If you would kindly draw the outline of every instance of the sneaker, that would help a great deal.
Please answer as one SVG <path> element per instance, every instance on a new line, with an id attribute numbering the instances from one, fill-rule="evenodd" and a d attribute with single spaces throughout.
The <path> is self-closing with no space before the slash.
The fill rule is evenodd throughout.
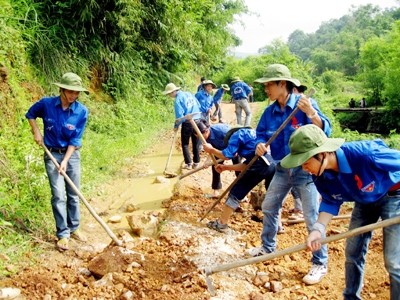
<path id="1" fill-rule="evenodd" d="M 78 228 L 76 231 L 75 229 L 75 231 L 71 233 L 71 238 L 73 238 L 77 240 L 82 242 L 86 242 L 87 240 L 87 239 Z"/>
<path id="2" fill-rule="evenodd" d="M 285 232 L 285 227 L 281 225 L 277 227 L 279 228 L 278 229 L 277 234 L 284 234 Z"/>
<path id="3" fill-rule="evenodd" d="M 269 254 L 265 249 L 266 248 L 262 248 L 264 247 L 262 246 L 258 247 L 255 247 L 247 250 L 247 252 L 250 256 L 255 257 L 264 255 Z"/>
<path id="4" fill-rule="evenodd" d="M 313 264 L 310 270 L 307 275 L 303 277 L 302 281 L 308 285 L 312 285 L 317 283 L 321 281 L 323 277 L 327 274 L 328 268 L 327 270 L 327 266 L 323 265 L 319 265 Z"/>
<path id="5" fill-rule="evenodd" d="M 195 169 L 199 167 L 199 163 L 193 163 L 193 169 Z"/>
<path id="6" fill-rule="evenodd" d="M 56 246 L 57 244 L 57 248 L 61 250 L 67 250 L 69 249 L 68 242 L 69 244 L 68 238 L 62 238 L 58 240 Z"/>
<path id="7" fill-rule="evenodd" d="M 182 168 L 183 169 L 192 169 L 192 163 L 187 163 L 189 164 L 185 164 Z"/>
<path id="8" fill-rule="evenodd" d="M 224 232 L 229 228 L 227 224 L 222 224 L 217 220 L 213 221 L 209 221 L 211 222 L 207 223 L 207 227 L 210 227 L 208 228 L 213 229 L 219 232 Z"/>

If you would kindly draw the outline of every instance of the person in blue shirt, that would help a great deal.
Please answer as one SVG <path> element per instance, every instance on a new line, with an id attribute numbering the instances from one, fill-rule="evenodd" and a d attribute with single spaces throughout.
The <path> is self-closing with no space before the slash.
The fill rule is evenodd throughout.
<path id="1" fill-rule="evenodd" d="M 194 121 L 198 122 L 201 117 L 200 105 L 194 95 L 189 92 L 181 91 L 181 88 L 176 86 L 174 83 L 168 83 L 162 93 L 174 99 L 174 105 L 175 117 L 177 121 L 174 124 L 174 130 L 177 131 L 182 123 L 181 132 L 181 142 L 183 155 L 185 164 L 182 168 L 187 169 L 196 168 L 200 161 L 200 142 L 198 138 L 194 133 L 194 130 L 189 120 L 184 119 L 184 116 L 191 114 Z M 189 149 L 190 139 L 192 143 L 193 161 Z"/>
<path id="2" fill-rule="evenodd" d="M 263 180 L 265 180 L 265 186 L 267 190 L 275 170 L 275 164 L 272 157 L 266 153 L 262 156 L 260 156 L 235 184 L 230 191 L 227 199 L 224 205 L 223 210 L 219 219 L 210 222 L 206 225 L 212 229 L 216 230 L 220 232 L 225 232 L 228 228 L 228 222 L 231 216 L 240 205 L 240 203 L 252 189 L 256 186 Z M 256 139 L 256 133 L 253 129 L 245 128 L 240 128 L 229 137 L 228 144 L 222 151 L 215 148 L 210 144 L 204 144 L 204 150 L 208 153 L 210 153 L 221 159 L 227 160 L 239 156 L 246 160 L 242 163 L 230 165 L 226 164 L 220 164 L 216 166 L 217 172 L 232 171 L 241 172 L 252 159 L 255 155 Z"/>
<path id="3" fill-rule="evenodd" d="M 226 84 L 222 84 L 221 86 L 216 92 L 213 97 L 213 103 L 215 107 L 215 110 L 213 114 L 211 120 L 213 121 L 217 121 L 217 119 L 219 123 L 223 123 L 225 122 L 222 117 L 222 111 L 221 106 L 220 104 L 226 91 L 229 91 L 229 86 Z M 218 115 L 218 120 L 217 118 Z"/>
<path id="4" fill-rule="evenodd" d="M 276 248 L 276 236 L 278 228 L 279 212 L 286 197 L 293 187 L 299 192 L 303 207 L 303 212 L 307 230 L 310 231 L 318 216 L 319 195 L 314 184 L 312 184 L 311 175 L 304 171 L 299 167 L 288 170 L 283 168 L 279 163 L 282 158 L 289 153 L 289 138 L 294 131 L 304 125 L 312 123 L 323 129 L 327 137 L 331 132 L 331 125 L 329 119 L 320 111 L 315 99 L 305 97 L 303 94 L 298 95 L 293 93 L 293 86 L 300 86 L 299 79 L 292 78 L 290 70 L 285 65 L 279 64 L 273 64 L 267 66 L 264 76 L 255 81 L 264 85 L 265 91 L 270 99 L 275 101 L 265 109 L 256 128 L 257 136 L 257 146 L 256 151 L 257 155 L 261 155 L 270 150 L 273 159 L 277 162 L 276 171 L 262 204 L 263 220 L 263 229 L 261 235 L 262 245 L 248 250 L 252 257 L 274 252 Z M 312 265 L 311 269 L 303 278 L 303 282 L 310 284 L 318 283 L 327 273 L 328 256 L 327 247 L 325 244 L 320 250 L 313 253 L 311 261 Z M 300 108 L 282 131 L 277 136 L 267 150 L 265 144 L 296 107 Z"/>
<path id="5" fill-rule="evenodd" d="M 244 126 L 246 127 L 251 125 L 251 111 L 248 99 L 250 94 L 252 93 L 252 89 L 244 82 L 238 77 L 234 77 L 232 81 L 231 80 L 230 92 L 232 99 L 235 104 L 235 111 L 237 119 L 237 125 L 243 125 L 242 118 L 242 111 L 244 110 L 246 117 L 245 116 Z"/>
<path id="6" fill-rule="evenodd" d="M 26 113 L 26 117 L 31 127 L 35 142 L 40 145 L 45 145 L 52 154 L 59 164 L 60 170 L 55 165 L 47 154 L 44 155 L 45 166 L 51 189 L 52 196 L 51 201 L 52 209 L 56 225 L 57 247 L 61 250 L 68 250 L 69 237 L 72 237 L 84 242 L 86 238 L 79 229 L 80 223 L 80 216 L 79 197 L 75 191 L 66 182 L 60 171 L 62 170 L 68 175 L 75 186 L 79 188 L 80 184 L 81 171 L 80 166 L 80 149 L 82 145 L 82 138 L 88 118 L 88 109 L 81 103 L 77 100 L 80 92 L 89 92 L 82 85 L 82 81 L 80 77 L 73 73 L 65 73 L 59 82 L 53 83 L 59 87 L 60 95 L 52 97 L 44 97 L 32 105 Z M 44 137 L 36 121 L 37 117 L 43 119 L 44 131 Z"/>
<path id="7" fill-rule="evenodd" d="M 306 125 L 295 131 L 289 140 L 290 154 L 282 159 L 281 164 L 283 168 L 293 168 L 301 166 L 305 172 L 312 174 L 312 178 L 322 197 L 318 218 L 311 230 L 307 239 L 307 247 L 312 251 L 318 251 L 321 247 L 320 240 L 325 235 L 326 227 L 333 216 L 337 215 L 343 202 L 352 201 L 354 205 L 350 222 L 349 230 L 375 223 L 380 219 L 386 220 L 400 215 L 400 151 L 389 148 L 381 140 L 346 142 L 340 138 L 328 138 L 320 128 L 314 125 Z M 363 283 L 365 259 L 372 232 L 347 238 L 345 252 L 345 288 L 343 292 L 344 300 L 361 299 L 361 291 Z M 399 299 L 400 291 L 400 223 L 383 228 L 383 242 L 385 267 L 389 274 L 390 280 L 390 299 Z"/>
<path id="8" fill-rule="evenodd" d="M 201 118 L 205 120 L 209 123 L 210 121 L 210 117 L 213 104 L 213 99 L 212 94 L 211 96 L 212 90 L 217 86 L 210 80 L 204 80 L 202 84 L 203 88 L 198 91 L 195 95 L 200 105 L 200 109 L 202 113 Z"/>
<path id="9" fill-rule="evenodd" d="M 230 125 L 224 124 L 215 124 L 211 125 L 204 120 L 201 120 L 198 124 L 199 129 L 207 143 L 211 144 L 215 149 L 222 150 L 226 147 L 224 143 L 227 134 L 231 129 Z M 211 186 L 213 191 L 211 198 L 216 198 L 219 196 L 219 192 L 222 188 L 220 173 L 216 171 L 214 164 L 212 167 L 212 182 Z M 239 157 L 235 156 L 232 160 L 233 164 L 239 163 Z"/>

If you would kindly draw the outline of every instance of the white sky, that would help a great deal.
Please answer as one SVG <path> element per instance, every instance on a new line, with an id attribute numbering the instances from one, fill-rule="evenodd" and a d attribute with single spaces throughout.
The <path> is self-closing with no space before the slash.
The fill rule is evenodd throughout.
<path id="1" fill-rule="evenodd" d="M 237 52 L 252 54 L 258 53 L 258 49 L 268 44 L 274 39 L 279 38 L 286 42 L 288 37 L 294 30 L 299 29 L 307 33 L 315 32 L 323 22 L 333 19 L 337 19 L 350 12 L 352 5 L 357 6 L 369 4 L 377 5 L 382 8 L 395 7 L 399 7 L 399 1 L 393 0 L 304 0 L 300 1 L 292 0 L 244 0 L 250 11 L 255 13 L 255 15 L 247 15 L 237 18 L 244 23 L 244 28 L 238 21 L 234 24 L 233 28 L 236 34 L 242 41 L 242 45 L 232 50 Z"/>

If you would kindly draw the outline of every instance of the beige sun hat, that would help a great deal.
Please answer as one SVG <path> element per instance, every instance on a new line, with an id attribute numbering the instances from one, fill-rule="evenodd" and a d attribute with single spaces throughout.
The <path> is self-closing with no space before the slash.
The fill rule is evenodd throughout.
<path id="1" fill-rule="evenodd" d="M 229 86 L 226 84 L 221 84 L 221 87 L 225 90 L 227 91 L 230 90 Z"/>
<path id="2" fill-rule="evenodd" d="M 202 82 L 202 86 L 204 86 L 210 84 L 214 87 L 212 88 L 216 88 L 216 86 L 213 82 L 212 80 L 205 80 Z"/>
<path id="3" fill-rule="evenodd" d="M 168 83 L 166 86 L 164 91 L 163 92 L 164 95 L 167 95 L 173 92 L 181 89 L 181 87 L 177 87 L 174 83 Z"/>
<path id="4" fill-rule="evenodd" d="M 231 83 L 242 81 L 241 80 L 239 76 L 235 76 L 234 78 L 233 76 Z"/>
<path id="5" fill-rule="evenodd" d="M 253 82 L 260 83 L 264 83 L 272 81 L 278 81 L 283 80 L 292 82 L 294 85 L 298 86 L 302 85 L 298 79 L 292 78 L 290 70 L 285 65 L 281 64 L 272 64 L 267 66 L 266 70 L 262 78 L 257 79 Z"/>
<path id="6" fill-rule="evenodd" d="M 54 82 L 53 84 L 57 85 L 59 87 L 67 90 L 83 92 L 90 93 L 87 89 L 83 87 L 82 80 L 77 74 L 70 72 L 64 74 L 59 82 Z"/>
<path id="7" fill-rule="evenodd" d="M 324 152 L 332 152 L 337 150 L 346 141 L 341 138 L 328 138 L 321 128 L 313 124 L 307 124 L 297 129 L 290 137 L 289 142 L 290 154 L 284 157 L 281 161 L 282 167 L 287 168 L 293 168 L 301 165 L 316 154 Z"/>

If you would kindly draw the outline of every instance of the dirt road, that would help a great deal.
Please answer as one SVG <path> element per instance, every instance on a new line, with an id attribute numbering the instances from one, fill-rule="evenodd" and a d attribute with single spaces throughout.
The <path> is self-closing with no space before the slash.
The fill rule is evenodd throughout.
<path id="1" fill-rule="evenodd" d="M 0 282 L 0 287 L 15 287 L 20 289 L 23 295 L 19 299 L 216 299 L 340 299 L 344 282 L 344 241 L 329 244 L 329 273 L 319 285 L 307 286 L 300 281 L 310 267 L 310 253 L 303 251 L 267 262 L 243 267 L 209 276 L 217 293 L 213 298 L 207 289 L 204 273 L 199 272 L 202 268 L 240 260 L 246 258 L 245 249 L 259 245 L 262 224 L 253 220 L 256 213 L 248 203 L 243 203 L 243 212 L 234 213 L 228 233 L 221 233 L 208 229 L 205 224 L 219 215 L 222 205 L 218 205 L 201 224 L 197 220 L 212 203 L 205 195 L 211 191 L 211 171 L 207 169 L 179 181 L 175 178 L 161 183 L 154 183 L 156 176 L 162 176 L 172 137 L 172 131 L 170 136 L 162 137 L 159 143 L 142 155 L 140 159 L 125 160 L 119 178 L 99 188 L 99 193 L 90 199 L 91 204 L 106 222 L 121 217 L 120 221 L 108 225 L 118 235 L 122 232 L 132 233 L 125 217 L 132 214 L 145 217 L 152 216 L 158 219 L 159 225 L 156 236 L 133 237 L 133 250 L 143 255 L 144 261 L 137 261 L 117 272 L 111 272 L 100 279 L 89 272 L 88 266 L 93 259 L 103 252 L 111 240 L 103 230 L 82 206 L 83 220 L 82 228 L 90 240 L 86 243 L 72 241 L 71 250 L 61 253 L 54 248 L 54 241 L 46 241 L 46 250 L 39 262 L 22 270 L 15 275 Z M 366 269 L 363 295 L 365 299 L 389 299 L 389 283 L 382 259 L 382 232 L 377 230 L 371 242 Z M 283 249 L 304 242 L 306 235 L 304 224 L 286 225 L 285 233 L 278 236 L 278 248 Z M 332 221 L 327 234 L 333 234 L 346 231 L 348 220 Z M 182 157 L 178 143 L 171 160 L 171 170 L 180 172 Z M 235 125 L 234 104 L 223 104 L 224 117 L 230 124 Z M 225 189 L 233 179 L 233 174 L 224 174 L 222 178 Z M 283 218 L 287 217 L 288 211 L 293 206 L 289 198 L 284 207 Z M 350 208 L 346 206 L 340 214 L 349 214 Z M 253 103 L 253 111 L 260 105 Z"/>

